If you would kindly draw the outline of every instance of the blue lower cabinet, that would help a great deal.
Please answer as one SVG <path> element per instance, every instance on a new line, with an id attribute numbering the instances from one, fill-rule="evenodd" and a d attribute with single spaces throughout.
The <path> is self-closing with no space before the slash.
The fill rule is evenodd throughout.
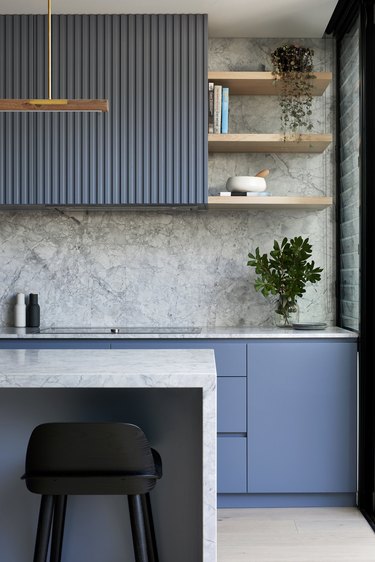
<path id="1" fill-rule="evenodd" d="M 217 443 L 217 463 L 218 467 L 217 482 L 217 489 L 218 493 L 246 493 L 247 489 L 247 472 L 246 468 L 247 464 L 246 460 L 247 454 L 247 441 L 246 437 L 224 436 L 219 435 Z"/>
<path id="2" fill-rule="evenodd" d="M 247 423 L 246 377 L 219 377 L 217 383 L 217 429 L 218 433 L 246 433 Z"/>
<path id="3" fill-rule="evenodd" d="M 248 345 L 248 493 L 354 493 L 356 489 L 356 343 L 331 341 L 317 342 L 284 341 L 277 342 L 255 342 Z"/>

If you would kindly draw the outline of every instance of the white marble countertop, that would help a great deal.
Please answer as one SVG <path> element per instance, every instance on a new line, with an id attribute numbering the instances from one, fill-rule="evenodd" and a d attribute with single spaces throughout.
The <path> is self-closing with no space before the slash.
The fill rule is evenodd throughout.
<path id="1" fill-rule="evenodd" d="M 23 350 L 0 350 L 0 388 L 121 388 L 202 388 L 203 465 L 203 562 L 216 562 L 216 370 L 213 350 L 68 350 Z"/>
<path id="2" fill-rule="evenodd" d="M 143 387 L 200 387 L 207 389 L 217 383 L 213 380 L 216 375 L 214 352 L 209 350 L 70 350 L 37 350 L 0 350 L 0 387 L 7 387 Z"/>
<path id="3" fill-rule="evenodd" d="M 188 328 L 174 328 L 173 333 L 169 333 L 166 328 L 145 328 L 144 334 L 138 326 L 132 333 L 132 328 L 123 328 L 124 332 L 115 334 L 111 332 L 111 327 L 103 328 L 76 329 L 77 331 L 73 333 L 50 332 L 47 327 L 43 327 L 41 333 L 34 329 L 20 328 L 0 328 L 0 339 L 108 339 L 114 340 L 133 339 L 257 339 L 316 339 L 357 339 L 358 333 L 333 326 L 329 326 L 322 330 L 301 330 L 270 327 L 256 327 L 211 327 L 193 328 L 190 332 Z"/>

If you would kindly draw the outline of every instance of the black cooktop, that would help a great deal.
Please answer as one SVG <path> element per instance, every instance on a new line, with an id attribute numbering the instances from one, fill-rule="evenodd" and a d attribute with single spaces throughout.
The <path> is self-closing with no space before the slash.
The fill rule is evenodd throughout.
<path id="1" fill-rule="evenodd" d="M 196 334 L 201 332 L 201 328 L 191 327 L 49 327 L 40 329 L 38 333 L 45 334 Z"/>

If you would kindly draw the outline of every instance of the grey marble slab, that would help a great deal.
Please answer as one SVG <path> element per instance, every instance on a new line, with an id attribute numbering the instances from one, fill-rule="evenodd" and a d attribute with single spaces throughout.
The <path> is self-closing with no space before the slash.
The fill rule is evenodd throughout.
<path id="1" fill-rule="evenodd" d="M 216 562 L 216 372 L 214 354 L 212 350 L 74 350 L 67 352 L 58 350 L 0 350 L 0 388 L 145 388 L 202 388 L 203 439 L 203 562 Z"/>
<path id="2" fill-rule="evenodd" d="M 9 340 L 17 339 L 46 340 L 52 339 L 56 340 L 89 339 L 109 339 L 113 340 L 134 339 L 234 339 L 293 339 L 326 338 L 357 339 L 358 333 L 333 326 L 318 330 L 302 330 L 266 327 L 245 327 L 203 327 L 190 332 L 187 328 L 180 332 L 174 330 L 172 334 L 162 328 L 159 332 L 155 327 L 150 332 L 150 327 L 145 327 L 144 334 L 138 326 L 133 334 L 130 328 L 126 328 L 126 333 L 113 334 L 109 326 L 106 331 L 100 327 L 96 333 L 95 328 L 84 329 L 70 333 L 61 333 L 44 329 L 43 333 L 36 332 L 32 329 L 22 328 L 0 328 L 0 339 Z"/>

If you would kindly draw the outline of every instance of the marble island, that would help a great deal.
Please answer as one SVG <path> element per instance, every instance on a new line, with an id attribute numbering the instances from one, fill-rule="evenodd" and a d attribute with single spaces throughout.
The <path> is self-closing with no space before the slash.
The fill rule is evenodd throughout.
<path id="1" fill-rule="evenodd" d="M 213 350 L 151 350 L 57 350 L 0 350 L 0 448 L 2 452 L 0 497 L 3 504 L 12 490 L 14 502 L 0 533 L 4 559 L 8 562 L 18 562 L 26 558 L 25 551 L 32 549 L 33 531 L 32 526 L 36 526 L 37 510 L 34 495 L 28 493 L 20 479 L 27 438 L 34 426 L 45 421 L 119 420 L 137 423 L 143 427 L 151 442 L 162 453 L 164 476 L 155 490 L 155 512 L 156 528 L 160 538 L 161 559 L 165 562 L 200 560 L 211 562 L 216 561 L 216 370 Z M 107 562 L 118 559 L 121 544 L 103 529 L 96 532 L 87 528 L 92 550 L 84 556 L 94 562 L 103 555 L 103 542 L 111 545 L 105 556 Z M 67 542 L 76 543 L 76 554 L 71 553 L 68 557 L 71 562 L 78 562 L 85 546 L 67 527 Z M 106 517 L 111 518 L 117 532 L 127 526 L 113 516 L 109 508 Z M 68 519 L 80 518 L 77 502 L 72 502 L 72 514 Z M 95 511 L 89 498 L 85 498 L 87 513 Z M 24 547 L 13 539 L 26 534 Z M 95 514 L 99 521 L 102 509 L 98 503 Z"/>

